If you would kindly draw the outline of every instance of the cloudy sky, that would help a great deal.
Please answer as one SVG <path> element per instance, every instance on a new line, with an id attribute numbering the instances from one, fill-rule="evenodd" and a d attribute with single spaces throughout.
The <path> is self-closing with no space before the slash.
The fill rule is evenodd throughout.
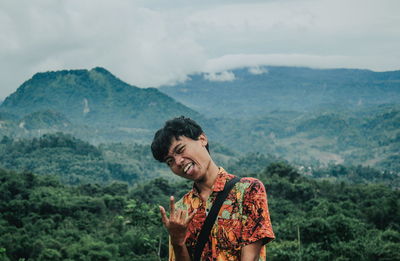
<path id="1" fill-rule="evenodd" d="M 101 65 L 126 82 L 141 87 L 153 87 L 185 80 L 187 75 L 196 72 L 222 72 L 229 76 L 229 69 L 246 66 L 255 67 L 259 65 L 292 65 L 319 68 L 360 68 L 381 71 L 400 69 L 400 0 L 231 0 L 201 0 L 4 0 L 0 0 L 0 101 L 12 93 L 24 82 L 37 72 L 65 69 L 89 69 Z"/>

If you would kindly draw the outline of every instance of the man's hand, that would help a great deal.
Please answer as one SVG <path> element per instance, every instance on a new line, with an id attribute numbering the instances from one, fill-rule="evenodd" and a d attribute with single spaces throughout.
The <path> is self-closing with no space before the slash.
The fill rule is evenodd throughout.
<path id="1" fill-rule="evenodd" d="M 180 209 L 176 210 L 175 209 L 174 197 L 172 195 L 170 198 L 170 215 L 168 219 L 165 209 L 160 205 L 160 210 L 162 218 L 162 222 L 167 229 L 169 233 L 171 240 L 171 244 L 174 246 L 184 246 L 186 238 L 187 228 L 188 230 L 188 224 L 191 222 L 196 212 L 195 210 L 191 215 L 187 216 L 187 211 L 181 210 Z"/>

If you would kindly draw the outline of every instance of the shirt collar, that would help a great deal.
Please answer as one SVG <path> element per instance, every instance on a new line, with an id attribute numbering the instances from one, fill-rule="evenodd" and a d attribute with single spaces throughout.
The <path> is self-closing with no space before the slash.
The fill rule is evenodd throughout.
<path id="1" fill-rule="evenodd" d="M 214 192 L 218 192 L 223 190 L 226 182 L 230 179 L 232 175 L 230 175 L 221 167 L 219 168 L 219 172 L 217 176 L 217 177 L 213 186 L 213 190 Z"/>
<path id="2" fill-rule="evenodd" d="M 221 167 L 219 167 L 219 171 L 216 179 L 213 186 L 213 192 L 219 192 L 223 190 L 226 182 L 234 177 L 233 175 L 229 174 Z M 198 190 L 195 185 L 194 183 L 192 189 L 193 195 L 198 196 Z"/>

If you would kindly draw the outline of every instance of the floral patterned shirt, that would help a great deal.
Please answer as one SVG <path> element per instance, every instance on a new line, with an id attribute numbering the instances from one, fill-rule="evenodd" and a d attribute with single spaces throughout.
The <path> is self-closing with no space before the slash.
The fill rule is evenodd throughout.
<path id="1" fill-rule="evenodd" d="M 261 239 L 264 245 L 274 239 L 274 235 L 271 224 L 268 208 L 266 193 L 264 186 L 258 179 L 245 177 L 241 179 L 232 189 L 223 204 L 210 234 L 209 239 L 204 248 L 201 260 L 212 261 L 228 261 L 240 260 L 241 247 L 253 243 Z M 235 176 L 229 174 L 221 167 L 214 185 L 212 193 L 206 202 L 202 201 L 195 187 L 176 203 L 176 208 L 186 210 L 189 214 L 198 209 L 193 219 L 189 225 L 186 237 L 186 246 L 193 257 L 195 246 L 203 224 L 209 211 L 215 200 L 217 193 L 223 190 L 226 182 Z M 259 261 L 266 260 L 266 248 L 265 245 L 261 248 Z M 174 261 L 175 259 L 174 253 L 171 244 L 169 260 Z"/>

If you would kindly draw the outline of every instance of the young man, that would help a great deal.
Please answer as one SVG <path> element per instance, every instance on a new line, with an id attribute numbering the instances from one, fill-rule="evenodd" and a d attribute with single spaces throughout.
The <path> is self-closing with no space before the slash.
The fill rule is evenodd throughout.
<path id="1" fill-rule="evenodd" d="M 234 177 L 222 168 L 217 166 L 210 156 L 208 149 L 208 140 L 202 129 L 195 121 L 182 116 L 166 122 L 164 127 L 156 132 L 151 147 L 154 158 L 167 164 L 173 173 L 187 179 L 194 180 L 193 189 L 175 204 L 174 197 L 170 197 L 170 211 L 169 218 L 164 208 L 160 207 L 162 221 L 170 236 L 170 260 L 192 260 L 197 240 L 203 224 L 212 205 L 218 193 L 224 189 L 225 183 Z M 259 180 L 252 178 L 242 178 L 235 185 L 226 198 L 220 210 L 203 251 L 201 260 L 226 260 L 257 261 L 266 259 L 266 253 L 265 244 L 274 239 L 274 235 L 270 220 L 265 189 L 263 185 Z"/>

